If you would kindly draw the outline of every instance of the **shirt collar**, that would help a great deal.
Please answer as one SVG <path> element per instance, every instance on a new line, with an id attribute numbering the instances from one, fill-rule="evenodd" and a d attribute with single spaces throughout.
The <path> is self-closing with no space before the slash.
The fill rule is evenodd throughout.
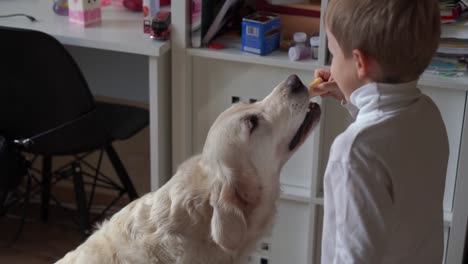
<path id="1" fill-rule="evenodd" d="M 364 85 L 353 92 L 350 97 L 350 102 L 358 108 L 359 110 L 358 116 L 377 111 L 381 113 L 396 111 L 409 105 L 421 97 L 421 91 L 416 87 L 417 82 L 416 80 L 410 82 L 394 84 L 382 83 L 377 83 L 375 82 Z"/>

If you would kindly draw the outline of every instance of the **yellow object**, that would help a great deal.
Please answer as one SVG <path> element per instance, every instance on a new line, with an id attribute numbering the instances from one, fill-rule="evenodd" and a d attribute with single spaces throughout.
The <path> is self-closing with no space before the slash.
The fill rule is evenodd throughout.
<path id="1" fill-rule="evenodd" d="M 323 82 L 323 79 L 319 77 L 314 80 L 314 81 L 309 84 L 309 93 L 311 97 L 319 96 L 320 95 L 324 93 L 326 92 L 320 92 L 314 91 L 314 87 L 318 84 Z"/>

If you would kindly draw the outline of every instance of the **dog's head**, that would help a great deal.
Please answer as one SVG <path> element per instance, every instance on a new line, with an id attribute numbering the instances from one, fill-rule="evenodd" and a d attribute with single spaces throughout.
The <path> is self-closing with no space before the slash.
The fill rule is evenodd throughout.
<path id="1" fill-rule="evenodd" d="M 308 90 L 296 75 L 292 75 L 281 83 L 264 100 L 251 104 L 237 103 L 221 114 L 216 120 L 209 131 L 202 155 L 202 164 L 208 174 L 213 175 L 216 183 L 212 190 L 211 203 L 214 209 L 212 224 L 212 237 L 220 246 L 228 250 L 236 250 L 243 242 L 243 232 L 247 227 L 247 216 L 262 200 L 275 198 L 265 196 L 274 196 L 273 191 L 278 188 L 280 171 L 285 163 L 305 140 L 320 117 L 320 107 L 315 103 L 310 102 Z"/>

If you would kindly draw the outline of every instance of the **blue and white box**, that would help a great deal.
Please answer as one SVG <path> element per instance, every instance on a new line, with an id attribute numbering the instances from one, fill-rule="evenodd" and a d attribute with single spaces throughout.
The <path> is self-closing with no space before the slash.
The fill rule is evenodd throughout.
<path id="1" fill-rule="evenodd" d="M 278 15 L 272 13 L 262 12 L 257 12 L 242 19 L 242 51 L 243 51 L 260 55 L 266 55 L 279 47 L 280 39 L 280 19 Z"/>

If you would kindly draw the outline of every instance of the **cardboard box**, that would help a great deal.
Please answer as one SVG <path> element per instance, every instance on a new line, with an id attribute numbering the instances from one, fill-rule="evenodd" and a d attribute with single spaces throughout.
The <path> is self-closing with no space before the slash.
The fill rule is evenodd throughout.
<path id="1" fill-rule="evenodd" d="M 276 14 L 264 12 L 258 12 L 243 18 L 242 24 L 242 51 L 262 55 L 266 55 L 279 47 L 280 39 L 280 17 Z"/>
<path id="2" fill-rule="evenodd" d="M 319 34 L 320 30 L 320 17 L 314 17 L 295 15 L 280 14 L 281 24 L 281 32 L 285 38 L 291 36 L 296 32 L 305 32 L 309 35 Z M 304 4 L 293 4 L 285 5 L 283 6 L 296 8 L 304 10 L 309 10 L 320 11 L 321 6 L 319 1 L 318 3 Z"/>
<path id="3" fill-rule="evenodd" d="M 90 0 L 92 1 L 84 0 L 70 0 L 68 4 L 69 6 L 69 22 L 82 26 L 90 26 L 101 22 L 101 0 Z"/>
<path id="4" fill-rule="evenodd" d="M 291 0 L 279 0 L 286 2 L 281 5 L 272 4 L 272 0 L 256 0 L 258 11 L 261 11 L 275 13 L 280 16 L 281 24 L 281 33 L 283 38 L 290 38 L 296 32 L 305 32 L 309 35 L 318 34 L 320 29 L 321 4 L 321 0 L 312 0 L 304 1 L 308 3 L 298 4 L 300 3 L 290 4 L 285 3 Z"/>

